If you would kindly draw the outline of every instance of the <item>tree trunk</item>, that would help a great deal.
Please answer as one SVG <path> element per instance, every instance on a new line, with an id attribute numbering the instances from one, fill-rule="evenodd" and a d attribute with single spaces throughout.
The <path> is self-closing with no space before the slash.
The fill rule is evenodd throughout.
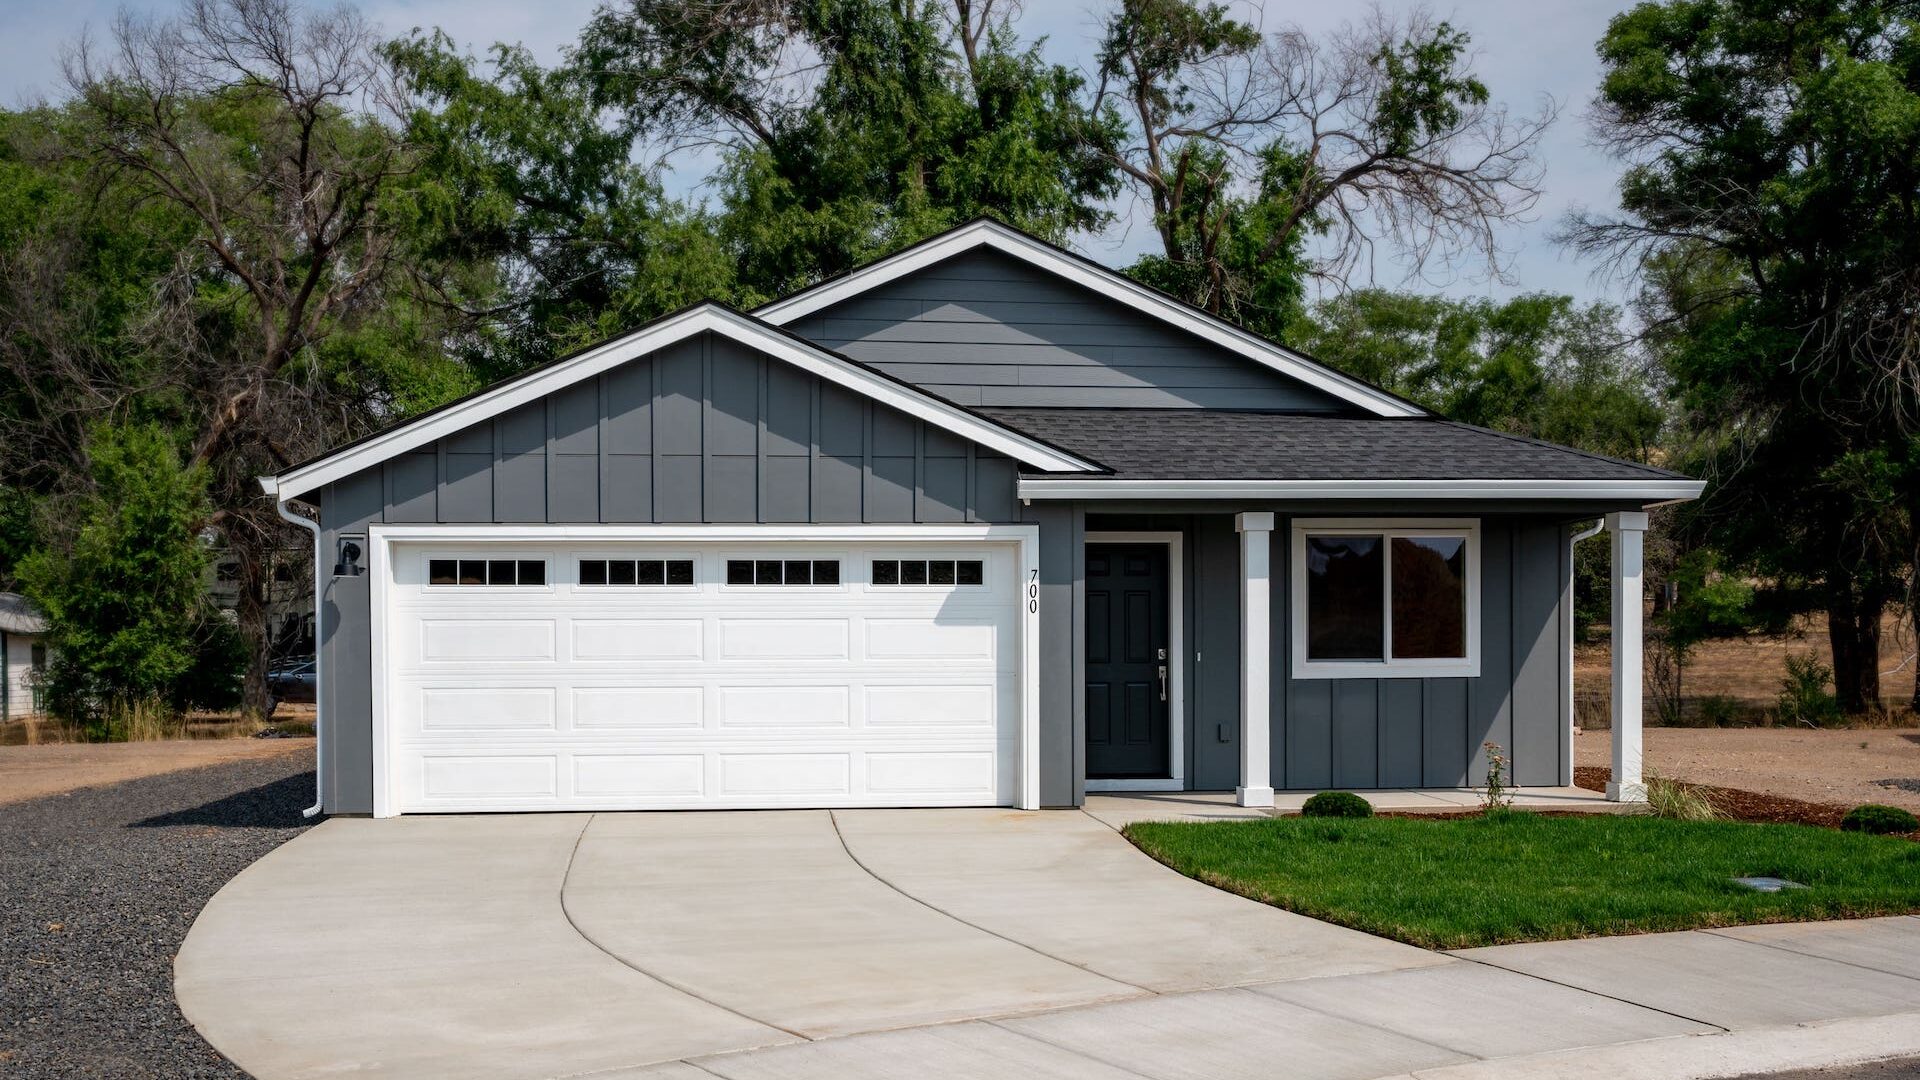
<path id="1" fill-rule="evenodd" d="M 235 606 L 238 626 L 248 647 L 249 659 L 242 693 L 242 711 L 245 716 L 263 722 L 268 718 L 268 697 L 267 678 L 271 644 L 267 622 L 267 597 L 271 582 L 272 552 L 255 550 L 242 544 L 231 547 L 237 563 L 238 598 Z"/>
<path id="2" fill-rule="evenodd" d="M 1835 690 L 1840 710 L 1849 715 L 1864 714 L 1878 707 L 1880 699 L 1879 659 L 1880 627 L 1886 601 L 1875 592 L 1857 593 L 1850 579 L 1830 584 L 1828 593 L 1829 641 L 1832 648 Z"/>

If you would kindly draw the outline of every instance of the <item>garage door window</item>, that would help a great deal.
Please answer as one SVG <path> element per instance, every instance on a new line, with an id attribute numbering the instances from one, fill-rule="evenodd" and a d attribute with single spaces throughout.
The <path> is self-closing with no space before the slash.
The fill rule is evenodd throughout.
<path id="1" fill-rule="evenodd" d="M 483 559 L 430 559 L 429 564 L 428 584 L 436 586 L 546 586 L 545 560 Z"/>
<path id="2" fill-rule="evenodd" d="M 583 586 L 691 586 L 694 582 L 694 565 L 692 560 L 583 559 L 578 562 L 578 583 Z"/>
<path id="3" fill-rule="evenodd" d="M 837 560 L 735 559 L 727 562 L 727 584 L 731 586 L 757 585 L 796 586 L 838 586 L 840 582 L 840 564 Z"/>
<path id="4" fill-rule="evenodd" d="M 977 586 L 984 584 L 984 563 L 979 560 L 875 560 L 872 564 L 872 583 L 877 586 Z"/>

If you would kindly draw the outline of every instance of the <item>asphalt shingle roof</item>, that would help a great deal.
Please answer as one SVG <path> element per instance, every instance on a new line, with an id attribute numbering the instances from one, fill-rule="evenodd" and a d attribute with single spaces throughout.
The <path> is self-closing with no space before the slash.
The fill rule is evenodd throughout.
<path id="1" fill-rule="evenodd" d="M 1105 465 L 1121 479 L 1431 480 L 1628 480 L 1681 478 L 1679 473 L 1449 421 L 1424 418 L 1401 419 L 1280 413 L 1169 409 L 1068 409 L 988 407 L 975 412 Z"/>

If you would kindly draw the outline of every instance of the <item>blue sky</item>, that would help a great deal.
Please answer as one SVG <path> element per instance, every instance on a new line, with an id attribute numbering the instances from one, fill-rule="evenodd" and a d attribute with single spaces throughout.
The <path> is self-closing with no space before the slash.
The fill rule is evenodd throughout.
<path id="1" fill-rule="evenodd" d="M 1544 94 L 1560 103 L 1561 117 L 1544 141 L 1545 193 L 1528 222 L 1507 227 L 1500 240 L 1511 253 L 1511 284 L 1462 280 L 1444 289 L 1451 294 L 1504 296 L 1523 291 L 1559 291 L 1583 298 L 1622 299 L 1621 283 L 1593 279 L 1592 268 L 1550 241 L 1553 228 L 1571 208 L 1614 209 L 1618 165 L 1592 147 L 1583 116 L 1598 84 L 1594 46 L 1610 16 L 1627 5 L 1625 0 L 1472 0 L 1435 10 L 1472 33 L 1477 68 L 1495 96 L 1523 114 L 1534 110 Z M 390 33 L 400 34 L 416 26 L 439 26 L 477 50 L 498 39 L 523 43 L 544 59 L 554 60 L 594 9 L 597 0 L 364 0 L 358 5 Z M 0 95 L 12 105 L 59 94 L 59 51 L 90 25 L 100 32 L 126 0 L 0 0 L 6 11 L 0 37 Z M 1025 38 L 1047 36 L 1047 52 L 1056 63 L 1089 66 L 1100 13 L 1110 5 L 1099 0 L 1030 0 L 1018 24 Z M 1240 0 L 1243 16 L 1273 26 L 1292 21 L 1319 31 L 1360 13 L 1360 5 Z M 1150 245 L 1138 206 L 1121 204 L 1121 219 L 1102 235 L 1079 238 L 1081 250 L 1100 261 L 1122 265 Z M 674 186 L 692 188 L 698 181 L 697 168 L 682 168 Z M 1402 277 L 1394 267 L 1380 268 L 1379 283 L 1398 286 Z M 1399 0 L 1385 0 L 1389 11 L 1407 6 Z M 145 0 L 134 0 L 135 11 L 155 6 Z"/>

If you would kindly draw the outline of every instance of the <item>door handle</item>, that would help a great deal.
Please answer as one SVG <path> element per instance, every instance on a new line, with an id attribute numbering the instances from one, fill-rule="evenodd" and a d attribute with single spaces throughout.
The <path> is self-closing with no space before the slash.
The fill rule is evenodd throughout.
<path id="1" fill-rule="evenodd" d="M 1168 699 L 1168 665 L 1162 664 L 1157 668 L 1160 687 L 1160 700 L 1165 703 Z"/>

